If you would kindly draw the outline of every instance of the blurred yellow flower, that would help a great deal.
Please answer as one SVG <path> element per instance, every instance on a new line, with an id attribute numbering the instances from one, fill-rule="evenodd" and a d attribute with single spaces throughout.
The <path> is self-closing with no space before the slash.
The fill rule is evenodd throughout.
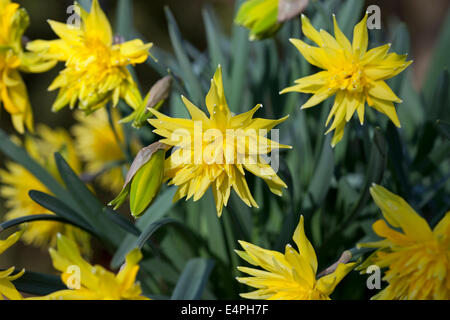
<path id="1" fill-rule="evenodd" d="M 22 276 L 24 272 L 24 270 L 14 275 L 10 275 L 16 270 L 13 266 L 8 269 L 0 272 L 0 300 L 3 300 L 5 296 L 8 300 L 19 300 L 23 299 L 22 295 L 19 293 L 11 281 L 13 281 Z M 0 255 L 19 240 L 21 235 L 20 232 L 16 232 L 8 237 L 6 240 L 0 240 Z"/>
<path id="2" fill-rule="evenodd" d="M 58 291 L 43 297 L 33 299 L 66 300 L 148 300 L 148 298 L 142 295 L 140 284 L 136 281 L 136 277 L 139 270 L 139 261 L 143 258 L 141 253 L 137 248 L 127 254 L 125 263 L 117 274 L 115 274 L 98 265 L 93 266 L 82 258 L 76 244 L 71 240 L 62 235 L 58 235 L 57 246 L 57 250 L 50 249 L 50 253 L 54 268 L 61 272 L 61 279 L 69 289 Z"/>
<path id="3" fill-rule="evenodd" d="M 283 188 L 287 187 L 272 168 L 261 156 L 269 154 L 272 150 L 282 148 L 292 148 L 264 137 L 272 128 L 287 119 L 287 117 L 277 120 L 252 118 L 254 114 L 262 105 L 258 105 L 248 112 L 238 115 L 232 115 L 226 101 L 222 79 L 222 73 L 220 65 L 211 82 L 211 87 L 206 97 L 206 104 L 210 117 L 184 97 L 182 99 L 192 119 L 171 118 L 153 109 L 150 109 L 156 118 L 147 120 L 155 128 L 154 132 L 164 138 L 160 142 L 177 148 L 165 162 L 165 177 L 170 180 L 169 185 L 175 184 L 178 188 L 173 201 L 186 197 L 186 199 L 193 197 L 194 202 L 201 198 L 211 185 L 213 193 L 218 217 L 222 214 L 223 206 L 226 206 L 230 195 L 231 187 L 235 190 L 239 197 L 249 206 L 258 207 L 250 191 L 246 181 L 244 169 L 264 179 L 272 192 L 280 196 Z"/>
<path id="4" fill-rule="evenodd" d="M 98 175 L 100 185 L 107 190 L 116 193 L 121 190 L 124 180 L 121 168 L 121 164 L 127 160 L 123 149 L 125 145 L 123 127 L 117 123 L 120 119 L 120 115 L 117 109 L 111 109 L 111 119 L 114 126 L 114 132 L 111 127 L 106 109 L 101 109 L 94 112 L 91 116 L 85 117 L 82 112 L 75 112 L 75 118 L 79 121 L 72 129 L 75 139 L 75 146 L 79 156 L 87 164 L 85 169 L 87 174 L 94 175 Z M 132 139 L 130 147 L 131 154 L 135 155 L 141 146 L 137 139 Z"/>
<path id="5" fill-rule="evenodd" d="M 318 263 L 314 249 L 304 233 L 304 219 L 302 215 L 300 221 L 293 236 L 293 240 L 297 246 L 298 251 L 288 244 L 286 246 L 284 255 L 277 251 L 267 250 L 243 241 L 238 241 L 245 251 L 236 250 L 236 253 L 243 259 L 253 266 L 258 266 L 265 270 L 246 267 L 238 267 L 239 271 L 249 274 L 252 277 L 238 277 L 237 281 L 258 289 L 249 293 L 241 294 L 242 297 L 250 299 L 291 300 L 330 300 L 329 296 L 334 290 L 336 286 L 353 268 L 356 263 L 339 263 L 335 271 L 320 278 L 316 279 Z"/>
<path id="6" fill-rule="evenodd" d="M 371 299 L 390 300 L 394 299 L 419 300 L 450 300 L 450 210 L 432 230 L 425 219 L 415 212 L 405 200 L 378 185 L 374 185 L 370 190 L 373 199 L 382 212 L 385 219 L 393 228 L 389 226 L 385 221 L 380 219 L 373 224 L 373 229 L 383 240 L 376 242 L 362 244 L 358 246 L 380 248 L 372 255 L 358 269 L 363 271 L 369 265 L 376 265 L 382 268 L 388 268 L 383 279 L 388 282 L 388 286 Z"/>
<path id="7" fill-rule="evenodd" d="M 353 33 L 353 43 L 349 41 L 339 28 L 333 15 L 335 39 L 324 30 L 317 31 L 311 24 L 307 17 L 302 14 L 302 30 L 306 37 L 316 43 L 319 47 L 311 46 L 298 39 L 290 39 L 306 60 L 313 65 L 325 70 L 312 75 L 296 80 L 296 85 L 285 89 L 280 93 L 294 92 L 310 93 L 314 95 L 303 105 L 301 109 L 312 107 L 336 94 L 334 104 L 326 122 L 326 127 L 334 115 L 334 121 L 326 133 L 336 130 L 331 143 L 333 147 L 343 138 L 345 125 L 352 117 L 356 110 L 361 124 L 364 122 L 365 102 L 376 110 L 387 115 L 396 126 L 400 128 L 400 123 L 394 106 L 394 102 L 398 103 L 402 102 L 384 81 L 403 71 L 413 61 L 406 61 L 406 55 L 398 55 L 394 53 L 389 53 L 390 43 L 367 51 L 368 45 L 368 33 L 366 25 L 367 15 L 355 26 Z"/>
<path id="8" fill-rule="evenodd" d="M 19 4 L 13 3 L 8 0 L 0 0 L 0 103 L 11 116 L 14 127 L 20 133 L 24 133 L 24 127 L 33 132 L 33 115 L 25 84 L 19 72 L 20 71 L 37 73 L 46 71 L 55 65 L 55 62 L 47 60 L 33 53 L 23 51 L 22 44 L 22 37 L 26 29 L 29 25 L 29 19 L 28 15 L 24 9 L 19 8 Z"/>
<path id="9" fill-rule="evenodd" d="M 66 24 L 49 20 L 50 26 L 60 39 L 50 41 L 38 40 L 29 43 L 27 48 L 48 58 L 65 62 L 65 68 L 53 82 L 48 90 L 60 89 L 58 96 L 53 106 L 53 110 L 57 111 L 69 104 L 72 109 L 78 101 L 78 107 L 88 114 L 102 107 L 108 102 L 112 100 L 115 107 L 120 98 L 124 99 L 131 108 L 135 109 L 139 107 L 139 92 L 127 66 L 145 62 L 149 55 L 149 50 L 152 44 L 145 44 L 138 39 L 119 44 L 113 43 L 113 35 L 109 21 L 99 5 L 98 0 L 94 0 L 89 14 L 76 3 L 78 9 L 79 7 L 82 22 L 80 26 Z"/>
<path id="10" fill-rule="evenodd" d="M 43 214 L 51 213 L 31 199 L 28 194 L 30 190 L 35 190 L 51 194 L 51 192 L 36 178 L 26 169 L 14 162 L 6 162 L 6 170 L 0 170 L 0 180 L 3 184 L 0 188 L 0 195 L 6 199 L 6 206 L 9 210 L 6 214 L 6 219 L 8 220 L 28 215 Z M 24 147 L 33 159 L 38 162 L 56 178 L 60 179 L 53 156 L 55 152 L 60 152 L 72 168 L 78 173 L 81 171 L 81 164 L 76 154 L 71 138 L 65 130 L 61 129 L 51 129 L 43 125 L 39 125 L 37 129 L 38 137 L 33 138 L 29 136 L 25 136 Z M 25 243 L 45 248 L 56 245 L 56 236 L 58 232 L 64 233 L 77 241 L 84 252 L 90 252 L 89 237 L 85 232 L 72 226 L 52 221 L 38 221 L 27 224 L 24 228 L 24 233 L 22 237 Z"/>

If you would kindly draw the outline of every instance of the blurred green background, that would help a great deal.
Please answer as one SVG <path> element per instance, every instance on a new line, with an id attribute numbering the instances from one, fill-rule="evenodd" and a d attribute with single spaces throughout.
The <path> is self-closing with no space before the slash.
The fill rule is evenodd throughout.
<path id="1" fill-rule="evenodd" d="M 234 0 L 172 0 L 168 1 L 158 0 L 134 0 L 134 26 L 147 40 L 152 42 L 162 49 L 172 52 L 164 10 L 164 6 L 170 7 L 181 30 L 184 38 L 201 50 L 206 50 L 206 39 L 201 10 L 204 5 L 212 6 L 219 18 L 217 22 L 227 34 L 231 31 L 233 19 Z M 425 73 L 431 57 L 435 43 L 450 4 L 448 0 L 435 0 L 428 2 L 421 0 L 381 0 L 377 1 L 366 1 L 365 7 L 372 4 L 380 5 L 382 16 L 382 29 L 390 35 L 390 21 L 400 20 L 406 23 L 410 32 L 411 40 L 411 51 L 408 58 L 414 60 L 412 67 L 414 87 L 419 90 L 422 86 Z M 44 123 L 52 127 L 62 127 L 69 128 L 73 122 L 72 111 L 66 108 L 57 113 L 51 113 L 51 106 L 58 92 L 48 92 L 47 88 L 60 70 L 61 65 L 46 73 L 42 74 L 22 74 L 27 84 L 36 123 Z M 59 21 L 64 21 L 68 18 L 67 7 L 71 5 L 73 1 L 51 0 L 22 0 L 17 2 L 28 11 L 31 18 L 31 24 L 25 35 L 30 39 L 55 39 L 54 35 L 46 21 L 48 19 Z M 0 257 L 0 266 L 7 266 L 13 264 L 19 268 L 24 267 L 31 270 L 43 272 L 54 272 L 47 252 L 31 247 L 27 247 L 20 243 Z M 160 76 L 145 63 L 136 67 L 139 82 L 144 91 L 148 90 L 151 86 Z M 121 13 L 116 11 L 117 0 L 100 0 L 101 4 L 113 25 L 116 15 Z M 10 116 L 3 111 L 0 118 L 1 128 L 10 134 L 14 133 L 10 124 Z M 4 200 L 0 198 L 0 219 L 5 211 Z M 0 162 L 6 161 L 4 157 L 0 154 Z M 102 252 L 99 252 L 96 258 L 101 259 Z M 282 88 L 273 88 L 277 90 Z"/>

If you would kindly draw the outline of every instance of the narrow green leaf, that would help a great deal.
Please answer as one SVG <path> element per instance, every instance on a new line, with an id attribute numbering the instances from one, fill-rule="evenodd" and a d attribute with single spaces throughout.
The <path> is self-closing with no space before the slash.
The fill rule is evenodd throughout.
<path id="1" fill-rule="evenodd" d="M 427 102 L 431 101 L 440 73 L 445 69 L 449 70 L 450 64 L 450 57 L 448 53 L 450 46 L 450 9 L 448 9 L 445 21 L 441 29 L 441 33 L 437 41 L 437 45 L 435 46 L 432 58 L 430 60 L 430 64 L 424 83 L 424 87 L 423 91 Z"/>
<path id="2" fill-rule="evenodd" d="M 350 212 L 345 218 L 342 224 L 343 226 L 357 216 L 366 205 L 370 195 L 370 188 L 374 183 L 379 184 L 382 180 L 385 169 L 386 169 L 388 153 L 388 146 L 384 137 L 380 129 L 379 128 L 375 128 L 371 151 L 363 188 L 362 189 L 358 200 Z"/>
<path id="3" fill-rule="evenodd" d="M 180 65 L 181 69 L 183 73 L 184 84 L 186 87 L 190 97 L 196 104 L 200 105 L 203 100 L 203 92 L 198 78 L 195 74 L 185 49 L 182 37 L 176 22 L 169 8 L 166 5 L 165 12 L 168 23 L 169 34 L 177 59 Z"/>
<path id="4" fill-rule="evenodd" d="M 352 32 L 355 25 L 360 21 L 362 17 L 361 13 L 363 9 L 364 5 L 364 1 L 358 0 L 346 0 L 343 4 L 337 14 L 337 19 L 340 27 L 343 33 L 350 39 L 351 39 Z M 329 17 L 329 18 L 331 22 L 331 17 Z"/>
<path id="5" fill-rule="evenodd" d="M 68 190 L 76 201 L 78 205 L 78 208 L 80 208 L 79 213 L 89 224 L 93 225 L 97 225 L 98 221 L 98 216 L 95 214 L 102 211 L 102 206 L 95 197 L 89 190 L 67 163 L 63 157 L 59 153 L 55 153 L 55 161 L 60 175 L 68 189 Z"/>
<path id="6" fill-rule="evenodd" d="M 40 221 L 54 221 L 73 225 L 80 228 L 83 228 L 83 226 L 78 225 L 73 222 L 66 219 L 60 216 L 49 214 L 32 214 L 34 215 L 29 215 L 9 220 L 5 222 L 0 224 L 0 232 L 1 232 L 7 229 L 18 226 L 22 224 L 31 222 Z"/>
<path id="7" fill-rule="evenodd" d="M 330 145 L 331 135 L 328 135 L 324 141 L 322 147 L 322 151 L 317 165 L 314 170 L 314 174 L 310 182 L 309 187 L 305 195 L 303 202 L 302 208 L 302 212 L 308 212 L 312 209 L 320 206 L 326 195 L 330 187 L 331 180 L 333 176 L 334 170 L 334 153 L 332 148 Z"/>
<path id="8" fill-rule="evenodd" d="M 403 194 L 408 194 L 411 190 L 410 186 L 409 177 L 407 173 L 409 169 L 405 166 L 409 163 L 405 160 L 409 158 L 406 154 L 408 151 L 400 136 L 399 131 L 391 121 L 389 121 L 387 129 L 387 136 L 389 136 L 388 143 L 388 155 L 392 173 L 394 177 L 397 181 L 397 183 Z"/>
<path id="9" fill-rule="evenodd" d="M 233 28 L 232 43 L 232 52 L 233 52 L 231 64 L 231 76 L 230 80 L 228 93 L 229 97 L 229 105 L 232 112 L 238 113 L 246 110 L 242 110 L 242 106 L 240 103 L 245 87 L 246 79 L 246 75 L 248 68 L 248 63 L 250 44 L 248 38 L 248 30 L 242 27 L 234 26 Z M 244 1 L 236 1 L 236 11 Z"/>
<path id="10" fill-rule="evenodd" d="M 201 212 L 200 217 L 204 222 L 205 228 L 202 228 L 202 234 L 204 239 L 208 242 L 208 246 L 213 249 L 213 250 L 223 261 L 227 261 L 229 257 L 227 250 L 226 236 L 223 231 L 223 222 L 217 215 L 212 193 L 209 189 L 205 194 L 202 200 L 198 202 L 198 211 L 193 214 L 198 216 Z"/>
<path id="11" fill-rule="evenodd" d="M 141 232 L 157 221 L 164 217 L 167 213 L 173 206 L 173 202 L 172 199 L 176 191 L 176 187 L 171 187 L 162 192 L 159 196 L 155 201 L 136 222 L 136 227 L 140 230 L 139 235 L 135 236 L 134 234 L 128 234 L 122 242 L 119 247 L 116 251 L 111 261 L 111 268 L 118 268 L 125 261 L 125 257 L 127 253 L 136 247 L 136 243 L 137 239 Z"/>
<path id="12" fill-rule="evenodd" d="M 153 223 L 146 228 L 140 235 L 136 242 L 134 247 L 137 247 L 142 248 L 145 244 L 157 230 L 166 225 L 171 224 L 183 226 L 185 226 L 176 220 L 171 218 L 163 218 Z"/>
<path id="13" fill-rule="evenodd" d="M 433 94 L 429 107 L 427 109 L 427 113 L 428 119 L 434 122 L 438 119 L 450 119 L 449 112 L 449 107 L 450 103 L 449 98 L 450 85 L 449 72 L 448 70 L 443 70 L 439 75 Z"/>
<path id="14" fill-rule="evenodd" d="M 76 207 L 76 203 L 70 195 L 56 179 L 37 162 L 29 156 L 25 149 L 13 143 L 9 138 L 4 131 L 0 129 L 0 150 L 8 157 L 25 168 L 42 183 L 58 198 L 62 201 L 71 206 Z"/>
<path id="15" fill-rule="evenodd" d="M 204 291 L 210 274 L 214 266 L 214 261 L 201 258 L 196 258 L 190 260 L 186 265 L 178 281 L 171 298 L 173 300 L 200 300 Z"/>
<path id="16" fill-rule="evenodd" d="M 91 233 L 99 235 L 98 234 L 94 227 L 90 224 L 82 217 L 75 211 L 60 200 L 48 194 L 35 190 L 31 190 L 29 193 L 30 198 L 38 204 L 54 213 L 58 216 L 63 218 L 79 226 L 83 229 L 87 230 Z"/>
<path id="17" fill-rule="evenodd" d="M 449 141 L 450 139 L 450 122 L 441 120 L 438 120 L 437 123 L 439 130 L 445 138 L 446 137 Z"/>
<path id="18" fill-rule="evenodd" d="M 67 289 L 60 277 L 54 275 L 50 275 L 36 272 L 29 271 L 25 271 L 25 273 L 19 278 L 13 281 L 13 285 L 14 284 L 18 291 L 39 296 L 50 294 L 57 291 Z"/>
<path id="19" fill-rule="evenodd" d="M 140 230 L 130 221 L 124 217 L 119 213 L 109 208 L 106 207 L 102 209 L 104 210 L 106 216 L 110 219 L 125 231 L 136 236 L 140 236 Z"/>
<path id="20" fill-rule="evenodd" d="M 398 54 L 407 54 L 410 50 L 410 37 L 407 26 L 403 23 L 399 23 L 394 32 L 393 41 L 391 49 L 392 52 L 396 52 Z M 399 92 L 402 87 L 403 82 L 406 77 L 407 72 L 403 72 L 393 78 L 389 79 L 387 82 L 394 92 Z"/>
<path id="21" fill-rule="evenodd" d="M 105 217 L 105 213 L 103 210 L 103 206 L 79 178 L 59 153 L 55 153 L 55 160 L 59 173 L 70 193 L 77 202 L 79 210 L 76 211 L 86 220 L 86 222 L 95 227 L 99 237 L 105 241 L 107 246 L 110 244 L 117 248 L 120 244 L 122 239 L 125 235 L 121 229 L 109 219 Z"/>
<path id="22" fill-rule="evenodd" d="M 207 40 L 209 55 L 211 63 L 211 69 L 215 70 L 219 64 L 223 66 L 223 79 L 224 83 L 228 83 L 227 74 L 227 68 L 226 61 L 222 52 L 221 45 L 221 35 L 214 22 L 218 19 L 213 17 L 213 13 L 209 6 L 203 10 L 203 16 L 206 32 Z"/>
<path id="23" fill-rule="evenodd" d="M 124 37 L 125 41 L 128 41 L 132 39 L 134 35 L 133 34 L 133 2 L 130 0 L 119 0 L 117 4 L 117 13 L 116 15 L 117 31 L 120 36 Z"/>

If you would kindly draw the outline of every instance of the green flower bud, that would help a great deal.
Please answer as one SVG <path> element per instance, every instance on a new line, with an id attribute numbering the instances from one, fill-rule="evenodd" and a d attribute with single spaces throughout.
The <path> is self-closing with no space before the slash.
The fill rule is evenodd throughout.
<path id="1" fill-rule="evenodd" d="M 302 12 L 308 4 L 309 0 L 249 0 L 241 5 L 236 17 L 235 23 L 250 29 L 249 40 L 259 40 L 273 36 L 279 29 L 282 25 L 282 23 L 293 18 Z"/>
<path id="2" fill-rule="evenodd" d="M 143 213 L 156 197 L 161 187 L 164 176 L 164 170 L 165 150 L 157 150 L 152 156 L 150 160 L 138 170 L 131 183 L 130 192 L 130 208 L 131 214 L 135 217 L 137 217 Z"/>
<path id="3" fill-rule="evenodd" d="M 130 208 L 131 214 L 135 217 L 140 216 L 151 204 L 155 199 L 158 194 L 162 184 L 164 176 L 164 171 L 165 153 L 170 147 L 160 142 L 157 142 L 140 150 L 133 162 L 127 175 L 124 186 L 118 196 L 108 204 L 116 209 L 124 203 L 128 195 L 130 195 Z"/>
<path id="4" fill-rule="evenodd" d="M 170 93 L 172 80 L 171 76 L 166 76 L 155 83 L 150 90 L 144 99 L 141 100 L 139 107 L 134 110 L 130 115 L 122 119 L 120 122 L 124 123 L 133 121 L 132 126 L 136 128 L 139 128 L 146 124 L 148 119 L 152 117 L 152 113 L 147 110 L 151 108 L 158 110 L 168 98 Z"/>

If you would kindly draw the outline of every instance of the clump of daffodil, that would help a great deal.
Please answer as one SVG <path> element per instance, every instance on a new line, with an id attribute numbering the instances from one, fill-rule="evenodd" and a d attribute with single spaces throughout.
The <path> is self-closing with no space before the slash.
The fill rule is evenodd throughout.
<path id="1" fill-rule="evenodd" d="M 242 283 L 257 289 L 257 290 L 249 293 L 241 294 L 242 297 L 250 299 L 293 300 L 328 300 L 337 285 L 353 268 L 356 263 L 339 263 L 334 271 L 317 279 L 316 275 L 318 264 L 316 255 L 314 249 L 304 233 L 304 220 L 302 215 L 299 224 L 294 232 L 293 239 L 298 249 L 298 251 L 288 244 L 285 249 L 285 253 L 264 249 L 244 241 L 239 241 L 244 251 L 236 250 L 236 253 L 243 259 L 253 266 L 260 267 L 265 270 L 246 267 L 238 267 L 239 271 L 250 275 L 250 277 L 238 277 L 237 280 Z"/>
<path id="2" fill-rule="evenodd" d="M 235 23 L 250 29 L 249 40 L 260 40 L 271 36 L 277 32 L 284 22 L 296 16 L 306 8 L 308 4 L 309 0 L 248 0 L 241 5 L 235 19 Z"/>
<path id="3" fill-rule="evenodd" d="M 37 73 L 46 71 L 55 65 L 55 62 L 46 60 L 45 58 L 30 52 L 24 52 L 22 45 L 22 37 L 26 29 L 29 25 L 29 17 L 25 10 L 19 7 L 18 3 L 13 3 L 8 0 L 0 0 L 0 103 L 11 116 L 14 127 L 20 133 L 24 132 L 25 126 L 28 130 L 33 131 L 33 115 L 26 87 L 19 71 Z"/>
<path id="4" fill-rule="evenodd" d="M 44 185 L 25 168 L 18 164 L 13 162 L 6 162 L 6 170 L 0 170 L 0 180 L 2 184 L 0 188 L 0 195 L 6 199 L 6 206 L 8 209 L 6 216 L 7 220 L 29 215 L 49 213 L 49 211 L 38 204 L 31 199 L 28 194 L 30 190 L 35 190 L 51 194 L 45 185 Z M 70 136 L 64 129 L 51 129 L 43 125 L 37 127 L 37 137 L 26 136 L 24 142 L 24 147 L 31 157 L 41 165 L 56 178 L 60 180 L 57 168 L 53 156 L 55 152 L 58 152 L 64 157 L 68 163 L 77 173 L 81 173 L 81 164 L 78 158 Z M 69 225 L 53 221 L 36 221 L 28 224 L 24 226 L 24 233 L 21 239 L 27 244 L 32 244 L 44 248 L 55 245 L 57 232 L 61 232 L 74 239 L 78 242 L 84 252 L 89 252 L 90 248 L 88 234 L 79 229 Z"/>
<path id="5" fill-rule="evenodd" d="M 142 295 L 140 284 L 136 281 L 136 277 L 139 270 L 139 261 L 143 258 L 141 253 L 137 248 L 127 254 L 125 263 L 117 274 L 115 274 L 99 265 L 92 265 L 83 259 L 77 246 L 73 241 L 62 235 L 58 235 L 57 246 L 57 250 L 49 249 L 54 268 L 60 271 L 62 280 L 68 289 L 55 292 L 43 297 L 35 298 L 36 299 L 63 300 L 148 300 L 148 298 Z M 74 267 L 79 268 L 75 271 Z"/>
<path id="6" fill-rule="evenodd" d="M 106 109 L 101 109 L 96 111 L 88 117 L 85 117 L 81 111 L 75 113 L 75 118 L 79 121 L 72 129 L 75 139 L 75 146 L 79 156 L 86 164 L 85 173 L 90 175 L 97 176 L 100 184 L 103 188 L 114 193 L 119 192 L 124 182 L 121 166 L 126 160 L 125 149 L 125 141 L 123 127 L 117 123 L 120 119 L 120 115 L 117 109 L 111 109 L 111 124 Z M 140 147 L 139 143 L 136 139 L 132 139 L 130 145 L 131 153 L 136 154 Z M 111 126 L 114 125 L 114 131 Z"/>
<path id="7" fill-rule="evenodd" d="M 19 300 L 23 299 L 22 295 L 16 289 L 12 282 L 13 281 L 19 278 L 24 274 L 24 270 L 14 275 L 10 275 L 15 271 L 15 267 L 11 267 L 3 271 L 0 271 L 0 300 L 3 300 L 5 296 L 8 300 Z M 0 240 L 0 255 L 9 248 L 17 242 L 20 238 L 20 232 L 16 232 L 8 237 L 6 240 Z"/>
<path id="8" fill-rule="evenodd" d="M 388 53 L 391 44 L 385 45 L 368 50 L 368 33 L 366 24 L 367 14 L 355 27 L 353 33 L 353 43 L 349 41 L 339 28 L 334 15 L 334 37 L 324 30 L 317 31 L 311 24 L 307 17 L 302 14 L 302 28 L 304 35 L 318 45 L 311 46 L 298 39 L 290 40 L 309 63 L 323 70 L 313 75 L 298 79 L 294 86 L 285 89 L 280 93 L 293 92 L 309 93 L 314 95 L 302 106 L 302 109 L 312 107 L 335 95 L 334 104 L 326 122 L 326 127 L 334 116 L 334 121 L 325 134 L 335 130 L 331 144 L 334 146 L 342 139 L 346 122 L 350 121 L 354 113 L 357 112 L 361 125 L 364 121 L 365 104 L 386 115 L 399 128 L 400 124 L 394 104 L 402 102 L 384 81 L 403 71 L 412 61 L 406 61 L 406 55 L 399 55 L 395 53 Z"/>
<path id="9" fill-rule="evenodd" d="M 244 169 L 264 179 L 273 193 L 281 196 L 283 188 L 288 186 L 280 179 L 272 168 L 260 155 L 266 155 L 275 149 L 290 147 L 268 139 L 264 135 L 275 126 L 287 119 L 287 117 L 277 120 L 253 118 L 254 113 L 262 106 L 260 105 L 245 113 L 233 116 L 229 109 L 226 101 L 222 79 L 222 73 L 220 65 L 211 81 L 211 87 L 206 97 L 206 104 L 210 117 L 184 97 L 182 99 L 192 119 L 171 118 L 151 108 L 150 110 L 157 118 L 148 120 L 151 125 L 156 128 L 153 132 L 165 138 L 159 141 L 169 146 L 176 147 L 165 163 L 165 177 L 170 180 L 169 184 L 178 186 L 174 201 L 186 197 L 186 200 L 192 198 L 195 202 L 202 197 L 209 187 L 212 188 L 218 216 L 222 214 L 223 206 L 227 205 L 232 187 L 241 199 L 249 206 L 258 207 L 250 191 L 246 181 Z"/>
<path id="10" fill-rule="evenodd" d="M 88 114 L 104 106 L 109 100 L 116 106 L 120 98 L 124 99 L 130 107 L 136 109 L 139 105 L 139 94 L 136 84 L 126 66 L 144 63 L 149 55 L 149 50 L 152 44 L 145 44 L 138 39 L 118 44 L 114 43 L 114 37 L 108 20 L 97 0 L 93 0 L 91 9 L 88 13 L 76 3 L 81 13 L 81 26 L 76 26 L 49 20 L 50 25 L 60 39 L 51 41 L 37 40 L 28 44 L 28 49 L 50 59 L 65 62 L 65 68 L 53 82 L 48 90 L 60 89 L 52 110 L 57 111 L 69 104 L 73 109 L 78 101 L 78 107 Z"/>
<path id="11" fill-rule="evenodd" d="M 389 284 L 371 299 L 390 300 L 394 299 L 409 300 L 450 300 L 450 210 L 432 230 L 425 219 L 415 212 L 405 200 L 376 184 L 369 190 L 376 204 L 382 211 L 384 217 L 391 227 L 383 220 L 376 221 L 373 225 L 373 229 L 383 240 L 376 242 L 361 244 L 359 246 L 379 248 L 376 252 L 367 259 L 358 269 L 363 271 L 370 265 L 376 265 L 382 268 L 388 268 L 383 279 Z"/>

